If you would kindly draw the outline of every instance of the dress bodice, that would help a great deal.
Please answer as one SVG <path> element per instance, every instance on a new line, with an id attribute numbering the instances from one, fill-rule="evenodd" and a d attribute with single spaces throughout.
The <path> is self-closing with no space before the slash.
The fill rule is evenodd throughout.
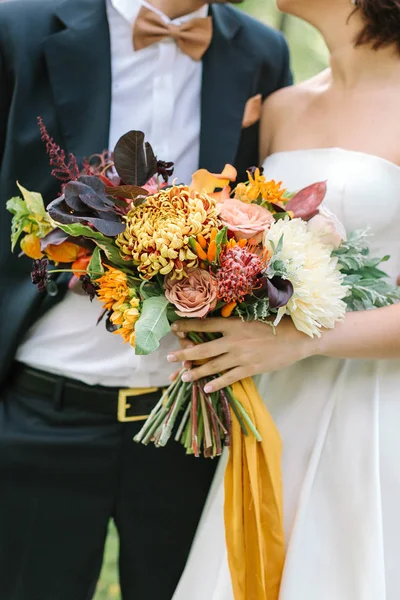
<path id="1" fill-rule="evenodd" d="M 285 188 L 292 192 L 319 181 L 327 180 L 327 194 L 323 205 L 336 214 L 348 231 L 370 228 L 372 234 L 369 241 L 372 256 L 383 256 L 387 254 L 391 256 L 390 261 L 384 265 L 384 269 L 393 277 L 400 275 L 400 167 L 389 161 L 373 155 L 337 148 L 278 152 L 267 158 L 264 164 L 266 178 L 282 181 Z"/>

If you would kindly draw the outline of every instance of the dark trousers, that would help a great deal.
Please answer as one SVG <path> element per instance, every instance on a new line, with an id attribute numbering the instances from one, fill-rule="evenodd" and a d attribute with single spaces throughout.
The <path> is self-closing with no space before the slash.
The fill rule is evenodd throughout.
<path id="1" fill-rule="evenodd" d="M 37 396 L 17 391 L 14 386 L 7 386 L 0 403 L 0 600 L 89 600 L 93 595 L 100 570 L 109 519 L 114 518 L 120 537 L 120 582 L 124 600 L 171 600 L 185 563 L 216 466 L 216 461 L 187 457 L 181 445 L 173 441 L 164 449 L 135 444 L 132 439 L 142 423 L 119 423 L 113 418 L 70 407 L 61 408 Z"/>

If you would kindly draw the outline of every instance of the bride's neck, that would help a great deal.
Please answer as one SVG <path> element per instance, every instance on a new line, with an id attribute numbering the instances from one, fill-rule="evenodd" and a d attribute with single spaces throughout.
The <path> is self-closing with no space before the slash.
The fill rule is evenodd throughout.
<path id="1" fill-rule="evenodd" d="M 376 84 L 379 82 L 391 83 L 392 76 L 398 78 L 400 74 L 400 58 L 395 48 L 388 48 L 375 50 L 368 46 L 364 46 L 354 47 L 354 43 L 352 40 L 341 45 L 336 44 L 330 48 L 330 62 L 333 82 L 343 88 L 350 89 L 361 85 Z"/>
<path id="2" fill-rule="evenodd" d="M 343 14 L 339 14 L 330 19 L 324 26 L 319 28 L 324 38 L 330 53 L 330 60 L 333 82 L 338 86 L 349 89 L 362 85 L 367 85 L 372 82 L 376 85 L 379 82 L 389 83 L 392 76 L 399 77 L 400 71 L 400 58 L 396 47 L 388 47 L 374 50 L 370 44 L 355 46 L 355 41 L 363 26 L 363 20 L 355 13 L 349 18 Z"/>

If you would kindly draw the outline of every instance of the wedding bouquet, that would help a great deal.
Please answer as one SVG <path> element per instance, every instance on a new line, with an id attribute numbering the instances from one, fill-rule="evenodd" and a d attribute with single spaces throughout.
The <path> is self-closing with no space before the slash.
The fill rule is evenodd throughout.
<path id="1" fill-rule="evenodd" d="M 68 156 L 55 144 L 39 120 L 54 174 L 62 181 L 61 194 L 45 208 L 41 195 L 19 186 L 22 196 L 10 199 L 6 206 L 12 214 L 12 250 L 19 240 L 22 253 L 34 259 L 32 279 L 39 289 L 51 292 L 52 276 L 61 271 L 73 272 L 70 287 L 80 287 L 103 304 L 99 320 L 104 319 L 107 329 L 134 347 L 137 354 L 149 354 L 156 349 L 176 318 L 236 317 L 244 321 L 260 320 L 268 327 L 278 328 L 283 316 L 291 318 L 296 328 L 308 336 L 320 336 L 323 329 L 333 328 L 347 311 L 385 306 L 399 300 L 398 290 L 387 282 L 385 273 L 377 267 L 389 257 L 370 258 L 366 231 L 347 234 L 338 219 L 323 206 L 328 184 L 320 181 L 294 194 L 285 190 L 280 182 L 268 181 L 260 168 L 250 168 L 247 182 L 235 184 L 237 173 L 229 164 L 218 176 L 202 169 L 193 174 L 191 185 L 168 184 L 174 164 L 158 161 L 142 132 L 132 131 L 121 137 L 112 155 L 107 152 L 87 160 L 81 173 L 74 156 Z M 280 438 L 250 378 L 211 395 L 206 390 L 207 380 L 188 383 L 182 380 L 183 369 L 160 399 L 134 440 L 163 447 L 172 437 L 181 442 L 188 453 L 212 458 L 221 454 L 224 446 L 233 446 L 227 472 L 227 497 L 236 498 L 226 508 L 226 520 L 248 531 L 258 531 L 254 560 L 248 561 L 245 548 L 238 547 L 240 536 L 227 539 L 235 597 L 246 587 L 241 560 L 257 573 L 255 579 L 264 590 L 277 584 L 283 561 L 282 502 L 280 482 Z M 193 333 L 189 337 L 197 344 L 216 337 Z M 275 554 L 273 573 L 268 573 L 268 565 Z"/>
<path id="2" fill-rule="evenodd" d="M 247 182 L 233 186 L 237 173 L 229 164 L 219 176 L 200 169 L 193 176 L 191 185 L 167 185 L 174 164 L 157 161 L 142 132 L 129 132 L 120 139 L 112 156 L 108 153 L 91 157 L 82 174 L 73 155 L 68 157 L 56 146 L 39 118 L 41 130 L 55 175 L 63 182 L 62 194 L 45 209 L 41 195 L 18 186 L 23 196 L 10 199 L 6 206 L 12 214 L 12 250 L 19 239 L 22 252 L 35 260 L 32 277 L 41 291 L 51 284 L 51 275 L 65 269 L 52 267 L 67 263 L 74 274 L 70 287 L 81 285 L 92 297 L 101 301 L 107 329 L 120 336 L 134 347 L 137 355 L 154 352 L 176 318 L 237 317 L 245 321 L 258 320 L 276 328 L 284 315 L 290 316 L 296 328 L 310 336 L 320 335 L 321 329 L 334 327 L 347 311 L 386 305 L 398 299 L 398 293 L 385 280 L 385 274 L 377 268 L 384 259 L 370 259 L 365 232 L 354 232 L 347 239 L 343 226 L 322 204 L 327 188 L 326 182 L 319 182 L 294 194 L 288 193 L 279 182 L 267 181 L 259 168 L 249 169 Z M 136 441 L 164 446 L 172 435 L 183 444 L 188 453 L 213 457 L 221 454 L 223 446 L 231 443 L 231 408 L 245 435 L 249 431 L 259 440 L 260 434 L 230 387 L 213 395 L 205 392 L 206 381 L 185 384 L 179 375 L 167 390 L 136 437 Z M 189 335 L 196 344 L 212 339 L 194 333 Z"/>

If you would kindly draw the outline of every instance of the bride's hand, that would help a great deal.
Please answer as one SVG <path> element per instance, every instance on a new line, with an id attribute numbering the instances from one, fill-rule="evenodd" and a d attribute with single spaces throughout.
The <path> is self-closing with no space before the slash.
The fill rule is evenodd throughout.
<path id="1" fill-rule="evenodd" d="M 317 343 L 295 328 L 290 318 L 283 319 L 275 333 L 273 328 L 267 324 L 259 322 L 243 322 L 239 319 L 210 318 L 202 320 L 185 319 L 177 322 L 172 326 L 172 330 L 180 337 L 187 332 L 200 332 L 223 333 L 222 338 L 176 351 L 168 355 L 168 362 L 192 362 L 208 359 L 206 363 L 202 365 L 188 370 L 183 376 L 185 381 L 194 381 L 204 377 L 224 373 L 205 387 L 207 392 L 217 391 L 246 377 L 283 368 L 316 353 Z"/>

